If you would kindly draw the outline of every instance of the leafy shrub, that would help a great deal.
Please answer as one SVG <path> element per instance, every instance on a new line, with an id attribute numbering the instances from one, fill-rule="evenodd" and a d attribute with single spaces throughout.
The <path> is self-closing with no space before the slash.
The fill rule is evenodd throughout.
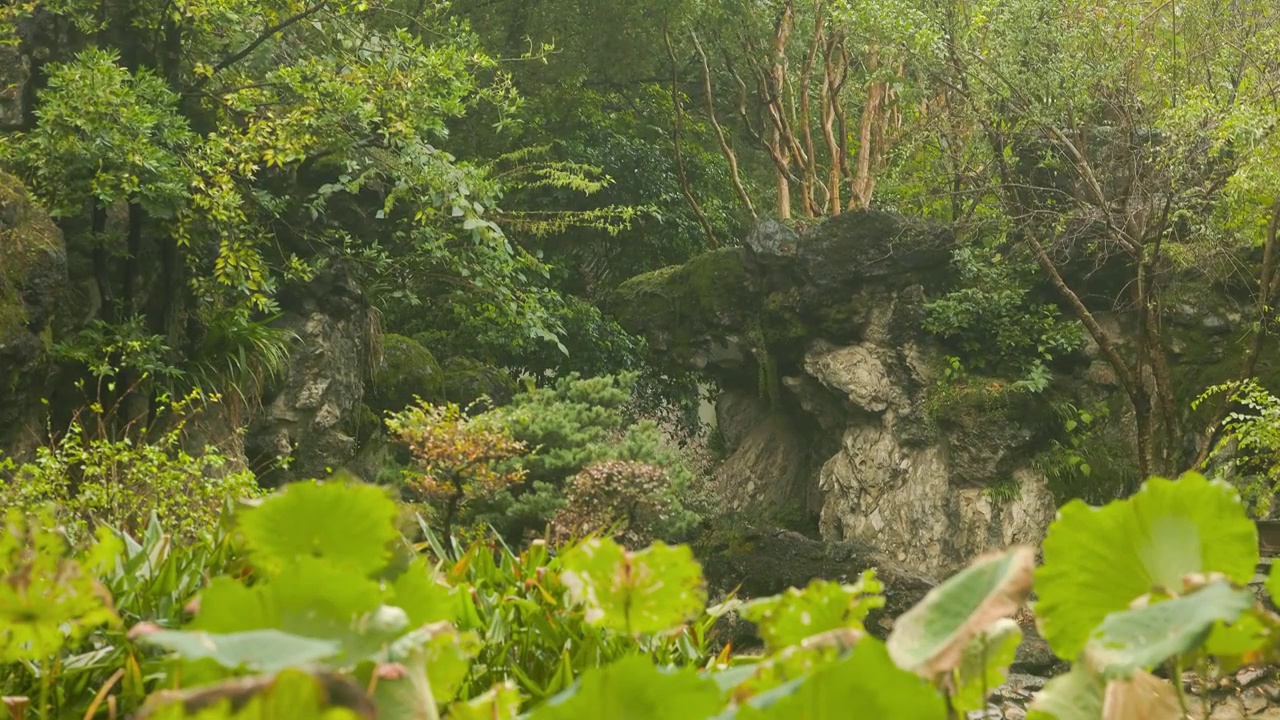
<path id="1" fill-rule="evenodd" d="M 1232 408 L 1220 424 L 1221 435 L 1209 458 L 1216 462 L 1215 475 L 1231 482 L 1239 489 L 1252 512 L 1265 518 L 1271 511 L 1275 495 L 1280 491 L 1280 400 L 1252 378 L 1241 382 L 1219 384 L 1209 388 L 1192 403 L 1194 410 L 1211 397 L 1223 395 Z"/>
<path id="2" fill-rule="evenodd" d="M 474 498 L 488 496 L 510 485 L 521 482 L 525 474 L 522 468 L 512 467 L 508 461 L 524 451 L 526 446 L 478 418 L 467 417 L 456 404 L 437 406 L 419 404 L 389 417 L 388 426 L 396 441 L 407 447 L 413 459 L 413 467 L 404 473 L 405 493 L 410 500 L 426 502 L 440 511 L 445 534 L 449 534 L 458 515 Z"/>
<path id="3" fill-rule="evenodd" d="M 661 468 L 663 502 L 670 502 L 670 511 L 642 517 L 658 523 L 651 527 L 640 527 L 640 515 L 633 517 L 630 530 L 638 536 L 683 539 L 697 522 L 695 480 L 674 453 L 665 449 L 661 433 L 653 422 L 629 423 L 625 412 L 635 381 L 635 375 L 584 379 L 572 374 L 545 388 L 527 387 L 510 404 L 468 417 L 457 405 L 412 407 L 388 420 L 394 438 L 409 449 L 417 465 L 403 475 L 407 499 L 428 501 L 440 511 L 438 516 L 448 528 L 488 525 L 513 542 L 542 534 L 556 516 L 567 508 L 571 480 L 592 466 L 612 462 L 631 462 Z"/>
<path id="4" fill-rule="evenodd" d="M 515 397 L 512 403 L 484 414 L 485 421 L 500 427 L 532 450 L 515 462 L 527 475 L 527 484 L 496 493 L 477 514 L 475 519 L 492 525 L 508 538 L 521 538 L 530 533 L 541 533 L 564 504 L 569 481 L 590 466 L 611 461 L 633 461 L 663 468 L 669 481 L 668 496 L 683 506 L 670 516 L 679 519 L 660 528 L 631 528 L 637 532 L 661 531 L 682 533 L 691 528 L 696 483 L 692 474 L 665 445 L 659 428 L 652 421 L 629 422 L 628 411 L 637 377 L 633 374 L 590 378 L 568 375 L 548 387 L 527 389 Z M 664 535 L 669 540 L 684 539 L 679 535 Z"/>
<path id="5" fill-rule="evenodd" d="M 1126 433 L 1116 427 L 1118 421 L 1105 403 L 1097 403 L 1084 409 L 1068 403 L 1057 403 L 1054 408 L 1061 426 L 1061 431 L 1048 447 L 1034 458 L 1033 463 L 1047 477 L 1049 489 L 1060 503 L 1078 498 L 1091 503 L 1102 504 L 1116 497 L 1125 497 L 1135 491 L 1140 483 L 1140 476 L 1134 466 L 1134 453 Z"/>
<path id="6" fill-rule="evenodd" d="M 0 665 L 0 695 L 32 699 L 36 717 L 91 717 L 93 708 L 109 704 L 127 710 L 140 704 L 147 694 L 163 683 L 168 661 L 136 645 L 128 635 L 130 628 L 148 627 L 175 628 L 190 618 L 190 604 L 209 577 L 235 572 L 237 563 L 228 535 L 217 526 L 196 540 L 177 540 L 155 520 L 137 537 L 103 528 L 92 545 L 71 546 L 46 513 L 27 523 L 10 515 L 3 537 L 19 541 L 23 554 L 15 564 L 13 555 L 0 550 L 0 594 L 11 593 L 0 602 L 11 614 L 0 618 L 0 625 L 16 635 L 39 636 L 49 643 L 39 648 L 29 643 L 21 649 L 22 662 Z M 24 584 L 13 582 L 19 574 L 29 580 Z M 56 580 L 48 575 L 56 569 Z"/>
<path id="7" fill-rule="evenodd" d="M 960 362 L 973 371 L 1031 381 L 1039 391 L 1048 385 L 1045 363 L 1079 347 L 1083 337 L 1078 322 L 1062 320 L 1056 305 L 1035 302 L 1030 296 L 1033 268 L 1029 262 L 1019 261 L 987 248 L 963 247 L 955 252 L 952 262 L 958 277 L 957 287 L 927 303 L 924 329 L 953 345 L 961 353 Z"/>
<path id="8" fill-rule="evenodd" d="M 231 469 L 230 460 L 212 445 L 194 453 L 188 450 L 187 424 L 205 403 L 217 403 L 220 397 L 196 392 L 163 406 L 161 417 L 170 427 L 162 431 L 139 427 L 116 437 L 99 421 L 106 412 L 99 406 L 91 407 L 89 417 L 78 417 L 59 438 L 39 448 L 31 462 L 15 463 L 11 458 L 0 461 L 0 502 L 28 512 L 53 503 L 73 540 L 82 540 L 103 524 L 133 534 L 147 527 L 153 516 L 160 518 L 171 533 L 181 538 L 196 538 L 216 523 L 228 502 L 263 494 L 251 472 Z M 160 428 L 160 419 L 152 427 Z"/>
<path id="9" fill-rule="evenodd" d="M 669 476 L 663 468 L 636 461 L 609 461 L 589 466 L 569 480 L 565 496 L 565 505 L 552 519 L 553 537 L 562 542 L 583 537 L 603 528 L 609 528 L 614 539 L 627 547 L 640 548 L 664 536 L 678 535 L 696 520 L 674 494 Z"/>

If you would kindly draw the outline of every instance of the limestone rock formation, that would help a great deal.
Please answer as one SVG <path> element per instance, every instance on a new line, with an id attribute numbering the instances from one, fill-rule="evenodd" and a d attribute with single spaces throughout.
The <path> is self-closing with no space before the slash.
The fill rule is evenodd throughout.
<path id="1" fill-rule="evenodd" d="M 66 248 L 61 233 L 46 214 L 28 195 L 20 182 L 11 176 L 0 172 L 0 445 L 11 454 L 18 454 L 38 437 L 43 427 L 41 399 L 49 381 L 48 347 L 52 337 L 51 328 L 58 303 L 68 285 Z"/>
<path id="2" fill-rule="evenodd" d="M 762 222 L 739 248 L 725 248 L 676 266 L 633 278 L 618 288 L 608 307 L 626 329 L 644 335 L 669 361 L 707 373 L 725 393 L 717 403 L 717 417 L 727 456 L 715 475 L 720 495 L 731 510 L 766 512 L 788 502 L 812 510 L 824 540 L 872 544 L 907 569 L 945 577 L 985 550 L 1014 543 L 1039 544 L 1062 498 L 1061 478 L 1052 464 L 1066 462 L 1063 409 L 1102 408 L 1109 420 L 1088 442 L 1100 451 L 1092 469 L 1118 493 L 1136 483 L 1130 436 L 1131 415 L 1110 367 L 1091 344 L 1055 365 L 1052 392 L 1025 392 L 1014 385 L 1015 378 L 970 378 L 963 384 L 940 382 L 949 350 L 922 329 L 926 303 L 952 283 L 955 240 L 946 228 L 880 211 L 844 213 L 800 233 L 774 221 Z M 1181 401 L 1188 403 L 1208 385 L 1234 376 L 1240 354 L 1204 336 L 1240 320 L 1225 295 L 1176 314 L 1171 332 Z M 1095 318 L 1121 335 L 1133 319 L 1099 306 Z"/>
<path id="3" fill-rule="evenodd" d="M 296 479 L 324 477 L 348 463 L 357 453 L 356 437 L 366 378 L 374 364 L 370 356 L 375 325 L 371 321 L 368 306 L 358 289 L 344 276 L 335 273 L 317 278 L 307 286 L 282 299 L 281 305 L 287 309 L 278 322 L 298 337 L 287 369 L 264 396 L 261 410 L 252 421 L 246 440 L 246 453 L 261 482 L 272 485 Z"/>

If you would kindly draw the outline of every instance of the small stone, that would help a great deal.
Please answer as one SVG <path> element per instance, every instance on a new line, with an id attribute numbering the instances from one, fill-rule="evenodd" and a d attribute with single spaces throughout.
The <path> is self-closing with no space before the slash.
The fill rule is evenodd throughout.
<path id="1" fill-rule="evenodd" d="M 1268 681 L 1261 683 L 1257 688 L 1270 700 L 1274 702 L 1280 702 L 1280 684 L 1274 681 Z"/>
<path id="2" fill-rule="evenodd" d="M 1213 709 L 1208 720 L 1245 720 L 1244 709 L 1239 699 L 1233 697 L 1229 697 L 1224 700 Z"/>
<path id="3" fill-rule="evenodd" d="M 1264 677 L 1265 671 L 1260 668 L 1243 668 L 1236 675 L 1236 682 L 1242 687 L 1247 687 Z"/>
<path id="4" fill-rule="evenodd" d="M 1243 694 L 1241 698 L 1245 711 L 1251 715 L 1255 715 L 1268 707 L 1269 703 L 1268 698 L 1256 689 L 1250 689 Z"/>

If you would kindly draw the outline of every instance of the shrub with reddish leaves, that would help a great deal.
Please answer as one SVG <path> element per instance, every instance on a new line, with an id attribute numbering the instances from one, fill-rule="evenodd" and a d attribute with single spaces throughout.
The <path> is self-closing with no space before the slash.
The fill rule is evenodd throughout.
<path id="1" fill-rule="evenodd" d="M 514 467 L 509 461 L 527 451 L 525 444 L 515 440 L 505 432 L 466 414 L 455 403 L 436 406 L 423 403 L 393 415 L 387 422 L 394 439 L 408 448 L 413 458 L 413 467 L 405 472 L 405 491 L 407 499 L 426 503 L 441 513 L 443 528 L 448 534 L 460 510 L 475 498 L 486 496 L 524 480 L 525 471 Z"/>
<path id="2" fill-rule="evenodd" d="M 633 461 L 606 461 L 589 466 L 570 479 L 566 495 L 567 505 L 552 519 L 553 536 L 562 541 L 581 537 L 593 532 L 612 529 L 614 538 L 620 543 L 633 548 L 646 546 L 656 538 L 656 530 L 667 524 L 680 509 L 678 503 L 672 496 L 671 480 L 666 470 L 655 465 Z"/>

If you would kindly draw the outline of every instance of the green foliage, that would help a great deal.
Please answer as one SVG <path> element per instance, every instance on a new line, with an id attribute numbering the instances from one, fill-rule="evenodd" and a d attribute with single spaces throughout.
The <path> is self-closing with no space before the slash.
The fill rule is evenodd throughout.
<path id="1" fill-rule="evenodd" d="M 196 392 L 162 405 L 152 433 L 146 428 L 130 428 L 123 437 L 114 436 L 104 425 L 110 412 L 99 405 L 91 406 L 88 416 L 74 420 L 63 435 L 50 445 L 38 447 L 33 460 L 19 464 L 10 459 L 0 460 L 0 498 L 6 506 L 32 512 L 47 504 L 55 505 L 69 535 L 78 541 L 92 534 L 98 527 L 110 526 L 131 534 L 139 533 L 157 516 L 172 533 L 185 540 L 199 537 L 216 524 L 227 503 L 262 495 L 251 472 L 231 468 L 231 461 L 216 448 L 208 445 L 195 454 L 188 450 L 187 424 L 220 398 Z"/>
<path id="2" fill-rule="evenodd" d="M 521 482 L 525 476 L 524 469 L 510 467 L 511 461 L 526 450 L 526 446 L 512 438 L 509 434 L 478 417 L 467 417 L 457 405 L 432 406 L 420 404 L 393 415 L 386 422 L 394 438 L 409 450 L 414 464 L 412 469 L 404 473 L 404 490 L 409 499 L 425 501 L 436 510 L 443 523 L 444 532 L 448 534 L 459 514 L 476 501 L 494 495 L 510 485 Z"/>
<path id="3" fill-rule="evenodd" d="M 1000 619 L 1016 612 L 1029 598 L 1035 557 L 1032 548 L 1018 547 L 1006 552 L 985 556 L 975 561 L 967 568 L 931 591 L 922 601 L 898 619 L 887 644 L 888 651 L 898 665 L 931 679 L 948 678 L 960 667 L 970 647 Z"/>
<path id="4" fill-rule="evenodd" d="M 292 486 L 241 513 L 238 523 L 248 567 L 234 567 L 211 548 L 170 550 L 155 524 L 139 542 L 103 531 L 102 542 L 73 559 L 63 538 L 10 515 L 3 569 L 11 599 L 0 598 L 0 612 L 9 612 L 1 688 L 9 694 L 29 661 L 50 656 L 67 668 L 45 680 L 40 710 L 83 708 L 65 689 L 83 681 L 71 655 L 83 639 L 101 642 L 85 678 L 100 678 L 118 668 L 124 684 L 117 709 L 132 712 L 148 689 L 166 688 L 146 702 L 144 717 L 278 717 L 287 697 L 290 716 L 421 718 L 465 717 L 597 718 L 829 718 L 847 715 L 942 720 L 951 712 L 978 709 L 1011 662 L 1020 632 L 1009 616 L 1021 609 L 1031 590 L 1033 552 L 1027 547 L 991 554 L 938 587 L 896 623 L 887 645 L 867 636 L 861 620 L 884 601 L 872 572 L 851 586 L 817 580 L 804 590 L 706 609 L 701 573 L 687 548 L 660 544 L 633 553 L 608 540 L 589 540 L 555 555 L 541 542 L 518 554 L 481 540 L 465 547 L 426 531 L 425 549 L 442 564 L 435 570 L 397 535 L 388 500 L 376 489 L 336 482 Z M 1036 699 L 1031 717 L 1098 720 L 1104 707 L 1175 708 L 1176 690 L 1150 673 L 1157 665 L 1198 662 L 1215 650 L 1223 663 L 1280 658 L 1280 620 L 1244 589 L 1257 555 L 1245 510 L 1229 487 L 1189 475 L 1176 482 L 1154 479 L 1136 497 L 1100 509 L 1068 504 L 1047 539 L 1037 615 L 1056 651 L 1078 659 L 1071 672 L 1050 682 Z M 139 590 L 183 603 L 206 570 L 217 576 L 202 589 L 193 620 L 167 605 L 167 629 L 151 621 L 135 624 L 127 640 L 95 578 L 104 575 L 130 621 L 137 609 L 161 607 L 139 601 Z M 758 625 L 765 651 L 749 657 L 711 656 L 707 639 L 718 615 L 735 608 Z M 331 519 L 335 507 L 347 509 L 343 522 Z M 321 522 L 335 538 L 315 537 Z M 133 642 L 166 654 L 138 653 Z M 32 605 L 35 596 L 62 601 Z"/>
<path id="5" fill-rule="evenodd" d="M 1031 275 L 1033 266 L 990 249 L 963 247 L 954 252 L 953 265 L 957 274 L 957 287 L 927 303 L 924 329 L 951 344 L 961 353 L 961 361 L 971 370 L 1010 378 L 1027 383 L 1030 389 L 1037 392 L 1048 386 L 1047 363 L 1078 348 L 1084 339 L 1078 323 L 1061 319 L 1057 306 L 1035 302 L 1031 295 Z"/>
<path id="6" fill-rule="evenodd" d="M 1133 464 L 1129 440 L 1117 426 L 1119 420 L 1104 401 L 1085 407 L 1078 407 L 1068 402 L 1055 402 L 1054 409 L 1062 428 L 1048 447 L 1034 458 L 1035 467 L 1045 474 L 1055 498 L 1060 502 L 1078 498 L 1092 504 L 1102 504 L 1113 498 L 1130 495 L 1139 486 L 1140 476 Z"/>
<path id="7" fill-rule="evenodd" d="M 718 687 L 713 680 L 688 668 L 664 671 L 642 656 L 633 656 L 586 674 L 579 685 L 563 699 L 556 698 L 535 709 L 530 715 L 530 720 L 570 720 L 587 717 L 650 718 L 670 718 L 674 720 L 696 720 L 712 717 L 723 705 Z"/>
<path id="8" fill-rule="evenodd" d="M 1005 617 L 979 633 L 966 645 L 960 662 L 955 671 L 956 692 L 952 700 L 953 706 L 960 710 L 974 711 L 983 709 L 991 690 L 1003 683 L 1008 676 L 1008 670 L 1015 660 L 1018 647 L 1022 639 L 1022 632 L 1016 621 Z"/>
<path id="9" fill-rule="evenodd" d="M 258 571 L 274 575 L 279 573 L 300 557 L 315 558 L 360 575 L 369 575 L 386 564 L 390 557 L 392 540 L 397 537 L 392 522 L 397 513 L 396 506 L 384 492 L 376 487 L 361 485 L 343 486 L 339 483 L 302 482 L 294 484 L 268 502 L 240 513 L 238 527 L 249 549 L 249 557 Z M 337 537 L 331 529 L 338 525 L 343 526 L 350 537 Z"/>
<path id="10" fill-rule="evenodd" d="M 610 540 L 591 539 L 573 547 L 563 558 L 564 580 L 573 599 L 585 607 L 587 621 L 629 634 L 651 634 L 677 626 L 696 615 L 706 604 L 706 590 L 689 546 L 670 547 L 660 542 L 640 551 L 630 552 Z"/>
<path id="11" fill-rule="evenodd" d="M 73 61 L 48 66 L 48 86 L 42 93 L 38 126 L 11 146 L 9 158 L 26 176 L 31 187 L 55 217 L 72 216 L 82 212 L 87 205 L 107 206 L 125 199 L 135 201 L 157 216 L 172 218 L 183 205 L 195 176 L 181 156 L 197 143 L 196 137 L 178 111 L 179 97 L 156 73 L 143 69 L 133 74 L 121 65 L 118 51 L 91 47 L 78 54 Z"/>
<path id="12" fill-rule="evenodd" d="M 768 649 L 780 650 L 815 635 L 843 629 L 861 630 L 863 621 L 869 611 L 883 606 L 882 585 L 876 578 L 873 571 L 865 571 L 857 583 L 845 585 L 823 580 L 814 580 L 804 589 L 790 589 L 777 596 L 752 600 L 742 605 L 740 611 L 742 617 L 760 626 L 761 637 Z"/>
<path id="13" fill-rule="evenodd" d="M 97 577 L 113 559 L 117 550 L 109 533 L 101 532 L 91 552 L 78 559 L 65 536 L 57 530 L 51 514 L 43 513 L 28 516 L 14 508 L 6 513 L 4 531 L 0 536 L 0 576 L 5 580 L 0 587 L 0 662 L 43 660 L 76 641 L 97 626 L 119 621 Z"/>
<path id="14" fill-rule="evenodd" d="M 695 482 L 690 472 L 682 466 L 673 452 L 667 449 L 656 425 L 648 421 L 629 423 L 628 412 L 638 377 L 634 373 L 585 379 L 572 374 L 544 387 L 531 387 L 516 395 L 511 403 L 483 414 L 476 420 L 490 427 L 499 428 L 532 451 L 513 462 L 529 481 L 523 486 L 495 493 L 482 508 L 478 504 L 474 519 L 490 524 L 507 538 L 520 538 L 529 532 L 540 533 L 563 507 L 573 478 L 579 476 L 589 467 L 610 462 L 636 462 L 663 468 L 668 485 L 661 490 L 661 503 L 669 508 L 652 527 L 632 526 L 631 531 L 678 541 L 696 522 L 689 509 Z"/>
<path id="15" fill-rule="evenodd" d="M 1170 658 L 1189 653 L 1204 644 L 1215 625 L 1220 622 L 1235 623 L 1257 600 L 1249 590 L 1233 588 L 1229 582 L 1219 581 L 1198 588 L 1192 587 L 1190 592 L 1159 603 L 1111 613 L 1095 630 L 1091 639 L 1091 660 L 1107 677 L 1127 677 L 1136 670 L 1158 666 Z"/>
<path id="16" fill-rule="evenodd" d="M 1211 397 L 1222 396 L 1232 407 L 1220 425 L 1220 436 L 1209 457 L 1215 461 L 1214 473 L 1237 487 L 1255 514 L 1265 517 L 1270 511 L 1273 498 L 1280 488 L 1280 399 L 1273 395 L 1253 378 L 1240 382 L 1215 385 L 1205 390 L 1192 405 L 1195 410 Z"/>
<path id="17" fill-rule="evenodd" d="M 1076 499 L 1062 507 L 1043 544 L 1045 564 L 1035 573 L 1043 635 L 1060 657 L 1073 658 L 1084 650 L 1093 629 L 1110 614 L 1127 608 L 1139 598 L 1153 594 L 1182 593 L 1187 578 L 1220 572 L 1233 583 L 1246 584 L 1253 576 L 1258 557 L 1257 532 L 1242 510 L 1237 494 L 1231 486 L 1191 473 L 1176 481 L 1153 478 L 1134 496 L 1097 510 Z"/>

